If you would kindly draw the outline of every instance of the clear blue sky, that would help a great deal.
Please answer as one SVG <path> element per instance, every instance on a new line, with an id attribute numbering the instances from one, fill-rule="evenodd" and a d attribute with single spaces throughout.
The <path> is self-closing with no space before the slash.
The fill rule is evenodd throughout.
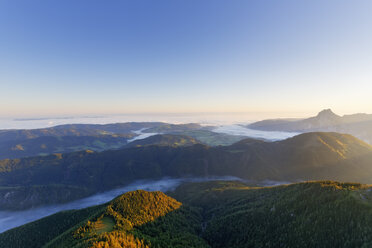
<path id="1" fill-rule="evenodd" d="M 253 112 L 267 111 L 274 112 L 316 112 L 321 109 L 330 107 L 339 113 L 372 112 L 372 0 L 302 0 L 285 1 L 269 0 L 173 0 L 169 1 L 159 0 L 104 1 L 86 0 L 41 1 L 37 0 L 0 0 L 0 116 L 152 112 Z"/>

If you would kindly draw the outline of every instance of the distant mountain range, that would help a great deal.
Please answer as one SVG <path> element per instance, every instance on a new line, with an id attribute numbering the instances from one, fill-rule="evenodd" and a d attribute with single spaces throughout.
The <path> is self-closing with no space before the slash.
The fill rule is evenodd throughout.
<path id="1" fill-rule="evenodd" d="M 105 204 L 79 210 L 64 211 L 0 234 L 0 247 L 15 248 L 23 247 L 34 248 L 57 248 L 61 247 L 80 248 L 123 247 L 140 248 L 160 247 L 165 248 L 182 248 L 186 247 L 203 248 L 286 247 L 312 247 L 331 248 L 372 247 L 372 195 L 371 186 L 354 183 L 342 183 L 331 181 L 310 182 L 264 188 L 252 187 L 241 182 L 219 182 L 193 183 L 182 185 L 167 195 L 161 192 L 149 192 L 141 190 L 126 193 Z"/>
<path id="2" fill-rule="evenodd" d="M 251 180 L 299 181 L 312 180 L 333 180 L 372 183 L 372 146 L 350 135 L 334 133 L 306 133 L 283 141 L 273 142 L 266 142 L 253 139 L 246 139 L 229 146 L 222 146 L 212 147 L 202 144 L 193 144 L 195 140 L 181 136 L 163 136 L 151 137 L 144 140 L 137 146 L 114 150 L 99 152 L 87 151 L 0 161 L 0 209 L 22 209 L 44 204 L 62 203 L 131 183 L 135 180 L 146 179 L 159 179 L 165 177 L 172 177 L 176 178 L 185 177 L 231 176 Z M 185 141 L 186 146 L 178 145 Z"/>
<path id="3" fill-rule="evenodd" d="M 356 114 L 340 116 L 335 114 L 329 108 L 320 112 L 317 116 L 304 119 L 272 119 L 256 122 L 248 125 L 249 128 L 254 129 L 268 131 L 304 132 L 313 132 L 318 131 L 333 132 L 348 133 L 369 143 L 372 144 L 372 114 Z"/>
<path id="4" fill-rule="evenodd" d="M 224 134 L 213 132 L 211 127 L 205 127 L 195 123 L 185 124 L 172 124 L 157 122 L 131 122 L 127 123 L 120 123 L 100 125 L 96 124 L 71 124 L 39 129 L 0 130 L 0 159 L 9 159 L 48 155 L 56 153 L 64 153 L 87 150 L 100 151 L 123 148 L 142 133 L 149 133 L 174 134 L 187 136 L 194 139 L 194 143 L 198 142 L 212 146 L 223 145 L 230 145 L 245 138 L 244 136 L 240 136 Z M 141 142 L 135 141 L 136 145 Z"/>
<path id="5" fill-rule="evenodd" d="M 0 247 L 27 247 L 31 248 L 48 247 L 94 248 L 115 247 L 147 248 L 154 247 L 178 248 L 189 247 L 206 248 L 287 247 L 372 247 L 372 186 L 359 183 L 372 184 L 372 145 L 349 134 L 334 132 L 322 132 L 318 130 L 330 130 L 353 134 L 367 141 L 372 137 L 372 116 L 360 114 L 339 117 L 330 110 L 324 110 L 315 117 L 304 119 L 290 119 L 268 120 L 250 124 L 249 128 L 271 131 L 290 131 L 303 133 L 289 139 L 273 142 L 213 132 L 212 128 L 197 124 L 139 123 L 122 123 L 103 125 L 65 125 L 42 129 L 26 130 L 0 130 L 0 160 L 0 178 L 0 210 L 20 210 L 46 205 L 61 204 L 125 186 L 138 180 L 156 180 L 164 178 L 206 178 L 230 176 L 241 178 L 241 182 L 213 181 L 201 183 L 186 183 L 167 193 L 138 190 L 126 193 L 105 204 L 78 210 L 63 211 L 0 234 Z M 259 183 L 267 181 L 294 183 L 275 187 L 258 187 Z"/>
<path id="6" fill-rule="evenodd" d="M 140 129 L 150 128 L 157 127 L 162 125 L 166 125 L 166 123 L 156 122 L 130 122 L 126 123 L 104 124 L 103 125 L 97 124 L 69 124 L 46 128 L 36 129 L 10 129 L 0 130 L 0 142 L 15 141 L 29 139 L 48 136 L 58 137 L 69 136 L 94 136 L 120 134 L 127 134 Z"/>
<path id="7" fill-rule="evenodd" d="M 10 158 L 19 158 L 32 156 L 45 155 L 56 153 L 64 153 L 85 150 L 103 151 L 104 150 L 121 148 L 128 143 L 128 141 L 138 135 L 134 131 L 146 128 L 151 128 L 165 125 L 165 123 L 151 122 L 132 122 L 130 123 L 121 123 L 100 125 L 96 124 L 70 124 L 57 126 L 48 128 L 32 129 L 0 130 L 0 159 Z"/>

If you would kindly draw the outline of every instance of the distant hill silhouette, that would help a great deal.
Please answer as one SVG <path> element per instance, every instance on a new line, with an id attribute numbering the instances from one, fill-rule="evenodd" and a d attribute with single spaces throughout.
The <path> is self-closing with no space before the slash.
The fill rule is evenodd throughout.
<path id="1" fill-rule="evenodd" d="M 8 159 L 51 154 L 56 153 L 65 153 L 90 149 L 88 150 L 100 151 L 112 149 L 117 149 L 127 144 L 130 139 L 138 135 L 133 132 L 141 129 L 157 127 L 166 124 L 158 122 L 131 122 L 129 123 L 121 123 L 98 125 L 100 124 L 69 124 L 46 128 L 30 129 L 0 130 L 0 159 L 10 158 Z"/>
<path id="2" fill-rule="evenodd" d="M 247 126 L 250 128 L 259 130 L 270 131 L 302 132 L 312 132 L 319 131 L 347 133 L 359 138 L 371 144 L 372 144 L 372 114 L 356 114 L 340 116 L 335 114 L 329 108 L 318 113 L 317 116 L 304 119 L 277 119 L 265 120 L 253 123 Z"/>
<path id="3" fill-rule="evenodd" d="M 187 145 L 189 142 L 194 143 L 201 143 L 213 146 L 224 145 L 230 145 L 245 138 L 244 136 L 240 136 L 224 134 L 213 132 L 211 127 L 205 127 L 195 123 L 185 124 L 172 124 L 157 122 L 129 122 L 127 123 L 119 123 L 99 125 L 100 124 L 70 124 L 57 126 L 48 128 L 34 129 L 4 130 L 0 130 L 0 159 L 11 159 L 35 156 L 41 156 L 50 155 L 54 153 L 64 153 L 87 150 L 98 151 L 102 151 L 121 148 L 129 143 L 142 132 L 156 134 L 156 133 L 174 135 L 180 135 L 189 141 L 184 144 L 179 143 L 179 145 Z M 150 140 L 145 141 L 135 140 L 134 144 L 140 145 L 143 142 L 164 143 L 171 142 L 169 135 L 166 142 L 166 136 L 163 136 L 163 141 L 154 142 L 159 136 Z"/>

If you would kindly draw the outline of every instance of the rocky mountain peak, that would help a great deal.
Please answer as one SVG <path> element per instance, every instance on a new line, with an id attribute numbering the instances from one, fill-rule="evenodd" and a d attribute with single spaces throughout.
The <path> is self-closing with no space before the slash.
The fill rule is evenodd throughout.
<path id="1" fill-rule="evenodd" d="M 337 115 L 330 109 L 325 109 L 323 110 L 322 111 L 318 113 L 317 117 L 324 118 L 336 118 L 341 117 Z"/>

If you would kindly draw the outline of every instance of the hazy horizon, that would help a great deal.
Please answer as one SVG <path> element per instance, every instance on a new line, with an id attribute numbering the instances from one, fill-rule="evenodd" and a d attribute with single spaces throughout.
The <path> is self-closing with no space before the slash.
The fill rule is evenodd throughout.
<path id="1" fill-rule="evenodd" d="M 276 118 L 281 113 L 299 113 L 314 114 L 324 108 L 331 108 L 339 114 L 362 112 L 372 113 L 372 72 L 370 68 L 372 62 L 371 1 L 319 1 L 209 1 L 116 1 L 112 2 L 71 0 L 59 2 L 39 1 L 1 1 L 0 6 L 0 31 L 3 35 L 0 40 L 0 81 L 1 87 L 0 116 L 38 116 L 85 115 L 129 113 L 241 112 L 274 113 Z M 286 117 L 301 117 L 306 115 L 294 114 Z"/>
<path id="2" fill-rule="evenodd" d="M 121 114 L 111 115 L 107 114 L 95 115 L 81 115 L 39 116 L 24 116 L 0 117 L 0 129 L 21 129 L 40 128 L 66 124 L 104 124 L 130 122 L 161 122 L 177 124 L 188 123 L 198 123 L 204 125 L 220 125 L 243 124 L 251 123 L 262 119 L 271 118 L 297 118 L 308 117 L 306 116 L 301 116 L 300 113 L 273 113 L 138 113 L 134 114 Z"/>
<path id="3" fill-rule="evenodd" d="M 291 118 L 295 119 L 308 118 L 316 115 L 321 111 L 328 108 L 323 108 L 318 111 L 306 113 L 304 112 L 252 112 L 238 113 L 234 112 L 226 113 L 170 113 L 142 113 L 112 114 L 62 115 L 26 115 L 0 116 L 0 129 L 28 129 L 49 127 L 66 124 L 104 124 L 130 122 L 162 122 L 175 124 L 192 123 L 198 123 L 204 125 L 222 125 L 247 124 L 262 120 L 271 119 Z M 330 109 L 336 114 L 341 116 L 346 115 L 362 113 L 363 112 L 341 113 Z"/>
<path id="4" fill-rule="evenodd" d="M 273 247 L 372 247 L 372 0 L 279 0 L 60 0 L 0 0 L 0 247 L 16 248 L 61 247 L 195 247 L 200 248 Z"/>

